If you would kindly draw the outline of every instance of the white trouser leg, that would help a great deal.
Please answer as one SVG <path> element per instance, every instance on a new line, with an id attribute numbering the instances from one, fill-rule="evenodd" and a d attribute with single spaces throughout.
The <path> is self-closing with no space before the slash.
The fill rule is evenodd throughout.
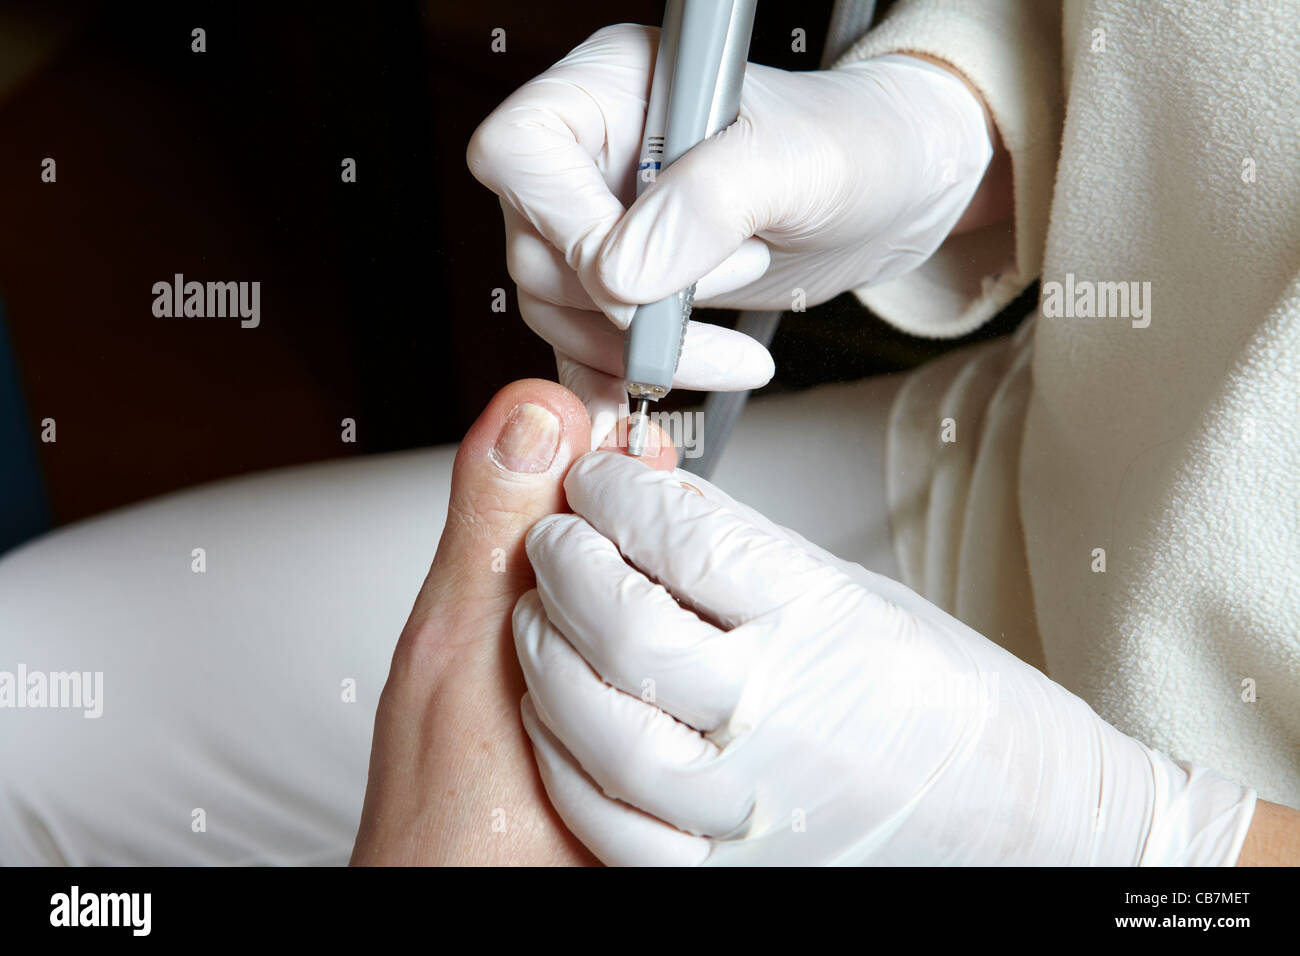
<path id="1" fill-rule="evenodd" d="M 103 716 L 89 720 L 78 710 L 0 708 L 0 863 L 136 864 L 343 863 L 348 858 L 363 798 L 374 713 L 394 645 L 434 552 L 445 513 L 454 448 L 441 449 L 298 468 L 207 486 L 119 511 L 55 532 L 0 560 L 0 670 L 103 672 Z M 203 548 L 206 572 L 193 572 L 195 548 Z M 197 809 L 203 811 L 207 832 L 195 832 Z M 345 701 L 347 680 L 355 681 L 355 703 Z"/>

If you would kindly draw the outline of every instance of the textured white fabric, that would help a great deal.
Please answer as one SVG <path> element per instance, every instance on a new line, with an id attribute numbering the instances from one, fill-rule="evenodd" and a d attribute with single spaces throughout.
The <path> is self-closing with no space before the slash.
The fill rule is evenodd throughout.
<path id="1" fill-rule="evenodd" d="M 1046 283 L 1150 282 L 1146 317 L 1071 318 L 1043 308 L 1017 339 L 954 356 L 920 372 L 901 395 L 891 435 L 890 490 L 900 561 L 908 584 L 1031 660 L 1036 627 L 1048 672 L 1124 731 L 1162 751 L 1216 768 L 1258 788 L 1263 798 L 1300 806 L 1300 248 L 1300 11 L 1292 4 L 1066 3 L 1058 32 L 1054 3 L 903 1 L 889 20 L 850 50 L 849 59 L 915 48 L 954 63 L 986 97 L 1012 155 L 1015 177 L 1014 268 L 974 239 L 956 238 L 915 274 L 857 294 L 891 322 L 920 335 L 958 335 L 982 321 L 1039 274 Z M 957 442 L 940 441 L 940 420 L 949 411 L 957 418 Z M 1022 533 L 1005 534 L 1014 517 Z"/>

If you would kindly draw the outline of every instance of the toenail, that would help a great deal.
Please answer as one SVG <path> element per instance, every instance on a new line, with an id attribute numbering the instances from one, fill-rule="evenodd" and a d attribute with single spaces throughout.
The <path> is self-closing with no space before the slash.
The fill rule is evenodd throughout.
<path id="1" fill-rule="evenodd" d="M 561 429 L 559 419 L 548 409 L 534 403 L 522 403 L 512 410 L 490 455 L 494 462 L 506 470 L 517 473 L 534 474 L 547 471 L 554 459 L 559 446 Z"/>

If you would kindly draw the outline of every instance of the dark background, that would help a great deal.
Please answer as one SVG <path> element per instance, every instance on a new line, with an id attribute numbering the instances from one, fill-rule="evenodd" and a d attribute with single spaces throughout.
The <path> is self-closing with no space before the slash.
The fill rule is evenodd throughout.
<path id="1" fill-rule="evenodd" d="M 471 132 L 499 101 L 600 27 L 616 20 L 658 23 L 662 0 L 572 0 L 544 5 L 514 0 L 397 0 L 373 4 L 185 3 L 0 4 L 6 49 L 43 48 L 49 53 L 0 89 L 0 301 L 0 490 L 0 550 L 44 528 L 204 481 L 292 463 L 457 441 L 496 389 L 517 377 L 554 377 L 552 353 L 518 319 L 496 198 L 469 176 L 463 154 Z M 779 390 L 905 368 L 952 346 L 898 334 L 845 297 L 786 320 L 773 347 Z M 790 69 L 816 69 L 832 3 L 762 0 L 750 60 Z M 154 318 L 152 285 L 177 273 L 198 281 L 261 281 L 261 326 L 242 330 L 237 319 Z M 1005 332 L 1031 307 L 1017 303 L 979 337 Z M 508 289 L 510 311 L 491 312 L 492 289 Z M 57 420 L 57 443 L 37 440 L 44 418 Z M 357 183 L 340 182 L 342 158 L 357 160 Z M 791 52 L 791 30 L 807 30 L 808 53 Z M 357 420 L 356 444 L 339 439 L 344 416 Z M 56 158 L 57 183 L 41 183 L 41 161 Z M 207 53 L 190 52 L 193 27 L 207 32 Z M 507 30 L 506 53 L 489 50 L 494 27 Z M 701 318 L 731 322 L 729 313 L 702 313 Z"/>

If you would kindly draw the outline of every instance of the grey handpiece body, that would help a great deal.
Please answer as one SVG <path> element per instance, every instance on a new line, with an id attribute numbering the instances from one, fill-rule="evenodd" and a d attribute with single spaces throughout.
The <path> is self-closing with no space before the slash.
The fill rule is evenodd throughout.
<path id="1" fill-rule="evenodd" d="M 642 156 L 637 181 L 638 196 L 654 179 L 654 173 L 668 166 L 697 143 L 730 125 L 737 118 L 756 0 L 668 0 L 657 56 L 648 109 Z M 624 344 L 625 384 L 631 398 L 658 400 L 670 390 L 678 362 L 695 291 L 693 285 L 662 300 L 638 306 Z"/>

